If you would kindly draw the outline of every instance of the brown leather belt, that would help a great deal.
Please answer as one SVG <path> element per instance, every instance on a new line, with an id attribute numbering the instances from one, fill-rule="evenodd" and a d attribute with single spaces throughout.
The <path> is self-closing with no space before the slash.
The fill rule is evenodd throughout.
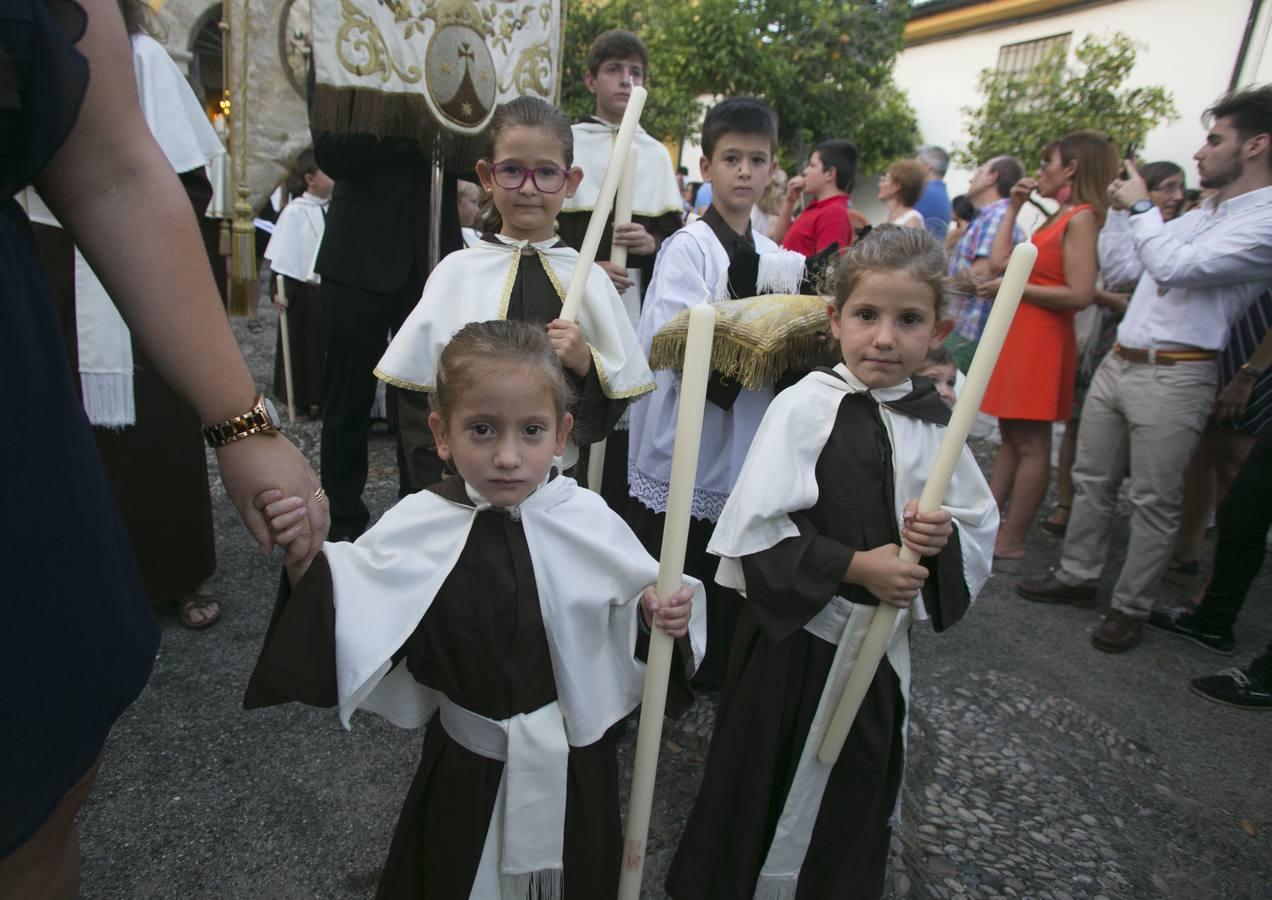
<path id="1" fill-rule="evenodd" d="M 1114 353 L 1129 362 L 1153 365 L 1172 365 L 1183 362 L 1207 361 L 1216 359 L 1218 355 L 1217 351 L 1203 350 L 1148 350 L 1125 347 L 1119 344 L 1114 344 Z"/>

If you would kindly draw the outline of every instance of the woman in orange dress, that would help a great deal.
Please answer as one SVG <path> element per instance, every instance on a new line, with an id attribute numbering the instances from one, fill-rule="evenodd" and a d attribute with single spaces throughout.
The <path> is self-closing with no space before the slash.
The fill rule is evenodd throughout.
<path id="1" fill-rule="evenodd" d="M 1075 313 L 1093 301 L 1097 272 L 1097 238 L 1107 206 L 1106 186 L 1117 175 L 1117 151 L 1105 134 L 1080 130 L 1044 147 L 1041 165 L 1034 178 L 1022 178 L 1011 190 L 1010 204 L 991 250 L 991 262 L 998 271 L 1004 270 L 1012 249 L 1011 236 L 1017 215 L 1033 191 L 1060 204 L 1057 210 L 1034 233 L 1031 240 L 1038 248 L 1038 257 L 984 397 L 982 410 L 998 417 L 1002 440 L 990 478 L 991 489 L 1001 508 L 1007 508 L 996 540 L 994 570 L 1015 574 L 1025 558 L 1025 536 L 1045 496 L 1049 481 L 1052 422 L 1069 420 L 1076 368 Z M 977 293 L 992 298 L 997 291 L 998 280 L 984 284 Z"/>

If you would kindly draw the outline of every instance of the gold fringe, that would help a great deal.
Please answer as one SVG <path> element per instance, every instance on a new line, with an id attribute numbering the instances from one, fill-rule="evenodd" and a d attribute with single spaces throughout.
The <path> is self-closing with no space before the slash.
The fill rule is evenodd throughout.
<path id="1" fill-rule="evenodd" d="M 373 375 L 379 380 L 386 384 L 401 389 L 417 392 L 432 393 L 435 389 L 435 385 L 425 385 L 399 378 L 395 376 L 391 375 L 377 367 L 373 369 Z"/>
<path id="2" fill-rule="evenodd" d="M 816 363 L 820 343 L 819 334 L 828 330 L 825 302 L 821 297 L 802 295 L 767 295 L 760 297 L 714 302 L 718 314 L 711 356 L 712 368 L 750 390 L 758 390 L 774 382 L 786 371 Z M 650 369 L 680 369 L 683 364 L 688 323 L 687 309 L 669 321 L 654 337 L 649 358 Z"/>
<path id="3" fill-rule="evenodd" d="M 242 317 L 252 315 L 250 286 L 257 280 L 255 237 L 255 229 L 251 219 L 241 219 L 236 215 L 231 227 L 231 259 L 229 277 L 229 296 L 227 306 L 229 315 Z"/>

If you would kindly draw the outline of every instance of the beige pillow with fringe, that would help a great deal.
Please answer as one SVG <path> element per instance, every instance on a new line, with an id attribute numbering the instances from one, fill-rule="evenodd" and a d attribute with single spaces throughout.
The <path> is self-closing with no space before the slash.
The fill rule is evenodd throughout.
<path id="1" fill-rule="evenodd" d="M 819 353 L 825 342 L 819 335 L 830 332 L 825 299 L 819 296 L 790 294 L 769 294 L 754 297 L 712 302 L 717 314 L 711 361 L 712 369 L 737 381 L 748 390 L 758 390 L 775 382 L 786 370 L 811 367 L 820 361 Z M 689 310 L 683 310 L 658 331 L 652 342 L 649 363 L 651 369 L 681 369 L 688 326 Z"/>

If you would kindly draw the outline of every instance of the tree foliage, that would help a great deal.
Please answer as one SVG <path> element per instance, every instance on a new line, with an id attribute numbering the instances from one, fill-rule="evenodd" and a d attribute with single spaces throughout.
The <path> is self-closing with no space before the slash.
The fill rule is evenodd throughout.
<path id="1" fill-rule="evenodd" d="M 1121 32 L 1104 39 L 1088 34 L 1075 49 L 1075 63 L 1069 64 L 1065 46 L 1054 47 L 1037 67 L 1025 76 L 1013 76 L 987 68 L 979 75 L 979 88 L 984 100 L 979 106 L 963 108 L 970 140 L 955 150 L 956 161 L 970 168 L 996 155 L 1011 154 L 1031 163 L 1047 143 L 1078 129 L 1096 129 L 1109 135 L 1120 150 L 1130 143 L 1141 143 L 1151 129 L 1178 117 L 1172 94 L 1161 86 L 1129 88 L 1124 85 L 1135 65 L 1137 44 Z"/>
<path id="2" fill-rule="evenodd" d="M 747 94 L 763 97 L 778 111 L 780 154 L 787 165 L 801 160 L 818 140 L 843 136 L 859 143 L 863 170 L 877 170 L 895 157 L 912 154 L 918 138 L 915 115 L 890 75 L 910 7 L 905 0 L 667 0 L 652 4 L 637 0 L 583 1 L 569 6 L 563 62 L 562 103 L 574 117 L 592 111 L 593 101 L 582 80 L 588 44 L 600 33 L 616 26 L 636 31 L 650 49 L 650 102 L 642 122 L 651 133 L 671 140 L 695 137 L 703 114 L 699 97 Z"/>

